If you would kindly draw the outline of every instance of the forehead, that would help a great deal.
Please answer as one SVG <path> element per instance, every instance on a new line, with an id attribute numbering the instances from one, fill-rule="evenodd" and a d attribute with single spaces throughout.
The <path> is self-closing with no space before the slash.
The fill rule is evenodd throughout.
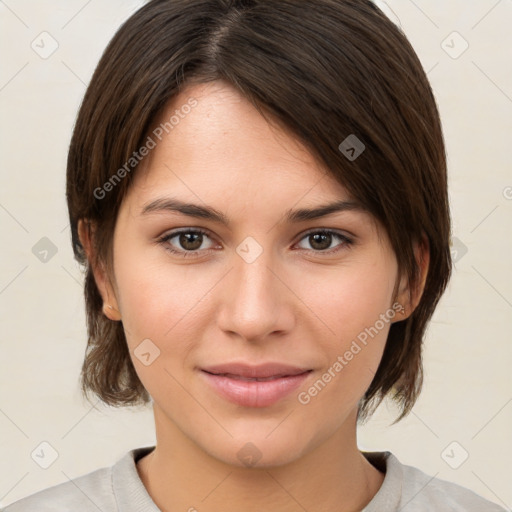
<path id="1" fill-rule="evenodd" d="M 347 191 L 291 132 L 270 118 L 265 119 L 256 108 L 235 89 L 224 81 L 189 86 L 171 100 L 162 111 L 148 134 L 156 142 L 154 147 L 138 166 L 134 179 L 133 187 L 139 196 L 147 196 L 166 189 L 181 189 L 189 193 L 208 190 L 211 195 L 225 197 L 228 193 L 249 194 L 254 199 L 280 193 L 283 200 L 298 200 L 303 196 L 312 194 L 328 199 L 350 199 Z"/>

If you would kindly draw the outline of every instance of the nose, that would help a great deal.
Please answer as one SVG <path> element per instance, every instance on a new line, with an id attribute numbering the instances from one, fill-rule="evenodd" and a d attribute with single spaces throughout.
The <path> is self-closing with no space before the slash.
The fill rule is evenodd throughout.
<path id="1" fill-rule="evenodd" d="M 261 342 L 267 340 L 272 335 L 282 335 L 292 330 L 295 323 L 293 300 L 294 295 L 287 284 L 285 273 L 272 257 L 270 249 L 261 253 L 254 261 L 249 262 L 235 253 L 233 259 L 233 269 L 225 276 L 218 313 L 217 322 L 220 329 L 231 336 L 252 342 Z"/>

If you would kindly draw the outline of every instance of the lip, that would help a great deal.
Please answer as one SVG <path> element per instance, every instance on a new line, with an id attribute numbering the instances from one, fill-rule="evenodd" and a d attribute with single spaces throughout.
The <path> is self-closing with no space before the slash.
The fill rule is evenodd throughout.
<path id="1" fill-rule="evenodd" d="M 230 402 L 247 407 L 267 407 L 281 400 L 302 384 L 312 371 L 310 368 L 298 367 L 277 363 L 269 363 L 255 366 L 242 363 L 230 363 L 220 365 L 210 366 L 206 368 L 201 368 L 201 374 L 215 391 Z"/>

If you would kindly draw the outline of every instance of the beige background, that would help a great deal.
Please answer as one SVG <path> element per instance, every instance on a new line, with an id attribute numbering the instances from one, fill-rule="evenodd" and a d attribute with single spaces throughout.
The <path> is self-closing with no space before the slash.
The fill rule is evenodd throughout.
<path id="1" fill-rule="evenodd" d="M 155 443 L 151 410 L 116 410 L 82 401 L 78 388 L 78 377 L 85 346 L 85 325 L 80 271 L 72 256 L 64 193 L 66 152 L 78 106 L 100 54 L 119 25 L 144 2 L 131 0 L 57 0 L 42 2 L 31 0 L 0 1 L 1 66 L 0 71 L 1 144 L 0 231 L 2 242 L 0 277 L 1 347 L 0 372 L 0 507 L 36 491 L 112 463 L 131 448 Z M 457 482 L 510 509 L 512 505 L 510 461 L 512 457 L 512 319 L 511 230 L 512 206 L 511 139 L 512 130 L 511 1 L 389 0 L 385 7 L 390 16 L 403 27 L 428 73 L 440 108 L 448 151 L 454 244 L 457 250 L 455 274 L 431 325 L 425 347 L 425 389 L 411 416 L 392 428 L 393 411 L 383 406 L 359 435 L 361 450 L 391 450 L 400 460 L 438 477 Z M 44 470 L 30 456 L 45 441 L 57 451 L 59 458 Z M 31 250 L 45 236 L 58 251 L 44 263 Z M 53 55 L 43 55 L 59 44 Z"/>

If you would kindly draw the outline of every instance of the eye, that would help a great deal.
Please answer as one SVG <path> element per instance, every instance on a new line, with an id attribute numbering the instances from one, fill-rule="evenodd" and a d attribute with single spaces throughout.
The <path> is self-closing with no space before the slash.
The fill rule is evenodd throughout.
<path id="1" fill-rule="evenodd" d="M 353 242 L 350 238 L 336 231 L 323 229 L 312 230 L 305 234 L 301 240 L 306 240 L 313 249 L 306 249 L 307 251 L 316 253 L 323 252 L 331 254 L 337 252 L 345 247 L 350 246 Z M 340 241 L 334 249 L 330 245 L 337 239 Z"/>
<path id="2" fill-rule="evenodd" d="M 200 252 L 208 251 L 213 246 L 201 249 L 205 237 L 210 238 L 209 233 L 202 229 L 195 229 L 187 228 L 178 231 L 174 231 L 163 236 L 157 241 L 164 246 L 167 251 L 182 257 L 198 257 Z M 314 254 L 324 253 L 333 254 L 351 245 L 353 241 L 345 235 L 336 231 L 318 228 L 307 233 L 300 240 L 306 240 L 311 244 L 312 249 L 305 248 L 306 251 L 316 253 Z M 337 238 L 340 242 L 334 248 L 330 247 Z M 170 242 L 174 239 L 177 239 L 174 243 Z"/>
<path id="3" fill-rule="evenodd" d="M 172 232 L 161 237 L 158 241 L 163 244 L 166 249 L 172 253 L 177 254 L 184 257 L 197 256 L 203 243 L 204 237 L 209 237 L 208 233 L 201 229 L 192 229 L 188 228 L 186 229 Z M 176 244 L 178 244 L 182 248 L 174 249 L 171 240 L 177 238 Z"/>

